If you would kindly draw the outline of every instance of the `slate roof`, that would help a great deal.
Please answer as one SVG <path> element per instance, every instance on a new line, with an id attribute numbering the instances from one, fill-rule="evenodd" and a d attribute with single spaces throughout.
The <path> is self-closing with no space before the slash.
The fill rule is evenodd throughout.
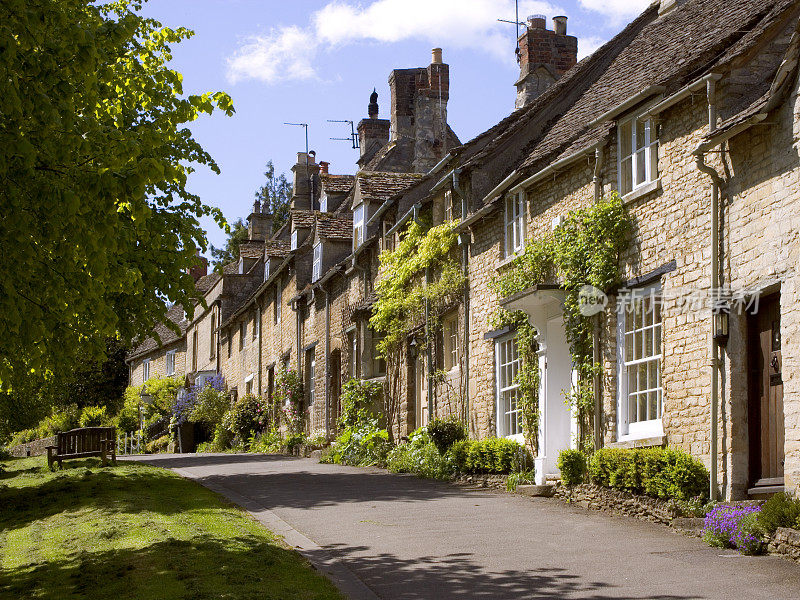
<path id="1" fill-rule="evenodd" d="M 362 200 L 377 201 L 382 202 L 405 190 L 420 180 L 423 176 L 422 174 L 412 173 L 371 172 L 363 171 L 356 176 Z"/>
<path id="2" fill-rule="evenodd" d="M 189 326 L 189 322 L 185 319 L 183 306 L 180 304 L 174 304 L 168 310 L 166 315 L 167 320 L 178 326 L 182 335 L 178 335 L 171 328 L 164 323 L 158 323 L 153 330 L 153 335 L 149 336 L 128 353 L 126 359 L 130 360 L 146 354 L 166 345 L 170 344 L 182 338 Z M 160 344 L 156 337 L 160 338 Z"/>
<path id="3" fill-rule="evenodd" d="M 322 184 L 322 188 L 326 193 L 333 194 L 344 194 L 348 193 L 354 184 L 356 178 L 352 175 L 344 175 L 324 174 L 320 176 Z"/>
<path id="4" fill-rule="evenodd" d="M 311 210 L 301 209 L 291 209 L 290 212 L 291 223 L 293 228 L 309 228 L 313 227 L 315 218 L 315 212 Z"/>
<path id="5" fill-rule="evenodd" d="M 317 214 L 317 232 L 319 236 L 327 239 L 340 240 L 352 240 L 353 224 L 352 215 L 347 215 L 324 213 Z"/>
<path id="6" fill-rule="evenodd" d="M 265 255 L 269 257 L 284 257 L 288 255 L 290 251 L 290 244 L 282 240 L 276 240 L 268 240 L 265 245 Z"/>
<path id="7" fill-rule="evenodd" d="M 720 68 L 755 45 L 760 35 L 786 15 L 787 9 L 797 5 L 796 0 L 731 0 L 722 4 L 700 0 L 687 0 L 662 16 L 658 17 L 658 3 L 654 3 L 613 39 L 576 65 L 532 103 L 519 110 L 453 152 L 461 157 L 462 166 L 474 165 L 493 155 L 498 155 L 514 140 L 524 136 L 532 141 L 508 165 L 504 173 L 498 173 L 497 182 L 513 170 L 535 172 L 556 161 L 604 140 L 613 127 L 613 123 L 599 123 L 590 128 L 591 123 L 626 100 L 652 86 L 663 86 L 667 97 L 710 71 Z M 754 100 L 766 90 L 750 90 Z"/>
<path id="8" fill-rule="evenodd" d="M 264 242 L 245 241 L 240 244 L 239 251 L 239 256 L 247 258 L 259 258 L 262 254 L 264 250 Z"/>

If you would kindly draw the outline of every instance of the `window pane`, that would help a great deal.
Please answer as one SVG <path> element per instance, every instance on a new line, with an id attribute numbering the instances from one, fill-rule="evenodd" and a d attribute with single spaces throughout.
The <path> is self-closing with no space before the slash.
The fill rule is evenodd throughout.
<path id="1" fill-rule="evenodd" d="M 648 356 L 653 354 L 653 329 L 649 328 L 644 331 L 644 345 L 643 350 L 644 354 L 643 357 Z"/>
<path id="2" fill-rule="evenodd" d="M 634 394 L 637 390 L 637 378 L 636 380 L 637 368 L 629 368 L 628 373 L 628 390 L 629 394 Z"/>
<path id="3" fill-rule="evenodd" d="M 661 329 L 660 325 L 654 328 L 654 355 L 661 355 Z"/>
<path id="4" fill-rule="evenodd" d="M 647 181 L 646 158 L 647 152 L 646 150 L 642 150 L 636 153 L 636 177 L 635 184 L 639 185 Z"/>
<path id="5" fill-rule="evenodd" d="M 643 336 L 641 331 L 637 331 L 634 335 L 635 343 L 634 354 L 632 358 L 634 360 L 639 360 L 643 358 Z"/>
<path id="6" fill-rule="evenodd" d="M 647 138 L 649 125 L 649 121 L 637 121 L 636 124 L 635 141 L 635 149 L 639 150 L 645 147 L 648 142 Z"/>
<path id="7" fill-rule="evenodd" d="M 633 189 L 632 176 L 632 158 L 628 157 L 622 161 L 621 168 L 621 193 L 624 194 L 629 192 Z"/>
<path id="8" fill-rule="evenodd" d="M 653 324 L 653 316 L 651 298 L 650 296 L 644 297 L 642 302 L 643 306 L 643 326 L 649 326 Z"/>
<path id="9" fill-rule="evenodd" d="M 625 335 L 625 349 L 624 360 L 631 360 L 633 353 L 633 333 L 629 333 Z"/>
<path id="10" fill-rule="evenodd" d="M 655 390 L 658 386 L 658 378 L 657 374 L 658 370 L 658 361 L 650 361 L 648 365 L 648 389 Z"/>
<path id="11" fill-rule="evenodd" d="M 648 397 L 646 393 L 644 393 L 637 396 L 638 404 L 638 409 L 637 420 L 642 421 L 647 420 L 647 401 Z"/>
<path id="12" fill-rule="evenodd" d="M 628 122 L 620 126 L 619 130 L 620 146 L 621 156 L 623 159 L 629 156 L 632 152 L 631 141 L 632 143 L 632 122 Z"/>
<path id="13" fill-rule="evenodd" d="M 648 394 L 648 420 L 656 419 L 659 417 L 658 408 L 658 392 L 653 391 Z"/>
<path id="14" fill-rule="evenodd" d="M 638 408 L 637 398 L 636 394 L 630 394 L 629 397 L 629 403 L 628 412 L 629 410 L 628 418 L 629 422 L 638 422 L 637 406 Z"/>

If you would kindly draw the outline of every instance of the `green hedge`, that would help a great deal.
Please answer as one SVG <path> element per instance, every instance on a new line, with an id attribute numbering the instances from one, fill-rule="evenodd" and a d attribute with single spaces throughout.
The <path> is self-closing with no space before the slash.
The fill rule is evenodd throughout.
<path id="1" fill-rule="evenodd" d="M 505 474 L 520 471 L 524 466 L 523 461 L 532 466 L 532 459 L 527 455 L 527 451 L 516 441 L 500 438 L 488 438 L 480 441 L 464 440 L 454 443 L 449 450 L 452 462 L 456 470 L 463 473 L 490 473 Z"/>
<path id="2" fill-rule="evenodd" d="M 638 494 L 644 494 L 663 499 L 673 498 L 684 500 L 708 495 L 709 475 L 707 469 L 697 460 L 683 451 L 668 448 L 626 449 L 614 449 L 604 448 L 595 452 L 589 462 L 589 474 L 592 482 L 599 485 Z"/>
<path id="3" fill-rule="evenodd" d="M 580 450 L 572 449 L 568 449 L 560 452 L 557 462 L 557 466 L 560 470 L 562 482 L 567 486 L 571 486 L 584 483 L 587 471 L 587 460 L 585 455 Z"/>

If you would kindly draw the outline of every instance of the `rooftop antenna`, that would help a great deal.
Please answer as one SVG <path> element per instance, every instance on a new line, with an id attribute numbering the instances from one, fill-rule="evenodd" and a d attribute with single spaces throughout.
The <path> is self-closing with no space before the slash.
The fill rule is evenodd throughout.
<path id="1" fill-rule="evenodd" d="M 355 130 L 354 121 L 350 120 L 334 120 L 328 119 L 327 122 L 334 123 L 346 123 L 350 125 L 351 133 L 350 138 L 340 138 L 332 137 L 328 139 L 336 141 L 347 141 L 351 142 L 353 149 L 359 149 L 360 147 L 358 136 Z"/>
<path id="2" fill-rule="evenodd" d="M 308 167 L 309 165 L 308 131 L 308 123 L 296 123 L 284 122 L 284 125 L 292 126 L 303 127 L 305 131 L 305 154 L 306 172 L 309 177 L 309 183 L 308 187 L 309 191 L 309 209 L 313 210 L 314 206 L 313 195 L 313 179 L 310 175 Z"/>
<path id="3" fill-rule="evenodd" d="M 516 32 L 515 45 L 516 43 L 515 53 L 518 63 L 520 60 L 520 53 L 519 42 L 518 42 L 520 34 L 520 25 L 526 26 L 526 23 L 520 22 L 519 17 L 519 0 L 515 0 L 515 20 L 513 21 L 505 19 L 497 19 L 498 22 L 513 24 L 516 26 Z"/>

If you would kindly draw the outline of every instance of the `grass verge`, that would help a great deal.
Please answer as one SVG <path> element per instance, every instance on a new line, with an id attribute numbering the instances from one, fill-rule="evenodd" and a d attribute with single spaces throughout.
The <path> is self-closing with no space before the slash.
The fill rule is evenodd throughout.
<path id="1" fill-rule="evenodd" d="M 203 487 L 160 468 L 131 463 L 100 469 L 98 460 L 72 461 L 61 471 L 49 472 L 41 457 L 6 461 L 0 471 L 0 598 L 75 599 L 102 598 L 147 600 L 182 599 L 273 599 L 277 600 L 342 599 L 332 583 L 314 571 L 306 561 L 246 513 Z"/>

